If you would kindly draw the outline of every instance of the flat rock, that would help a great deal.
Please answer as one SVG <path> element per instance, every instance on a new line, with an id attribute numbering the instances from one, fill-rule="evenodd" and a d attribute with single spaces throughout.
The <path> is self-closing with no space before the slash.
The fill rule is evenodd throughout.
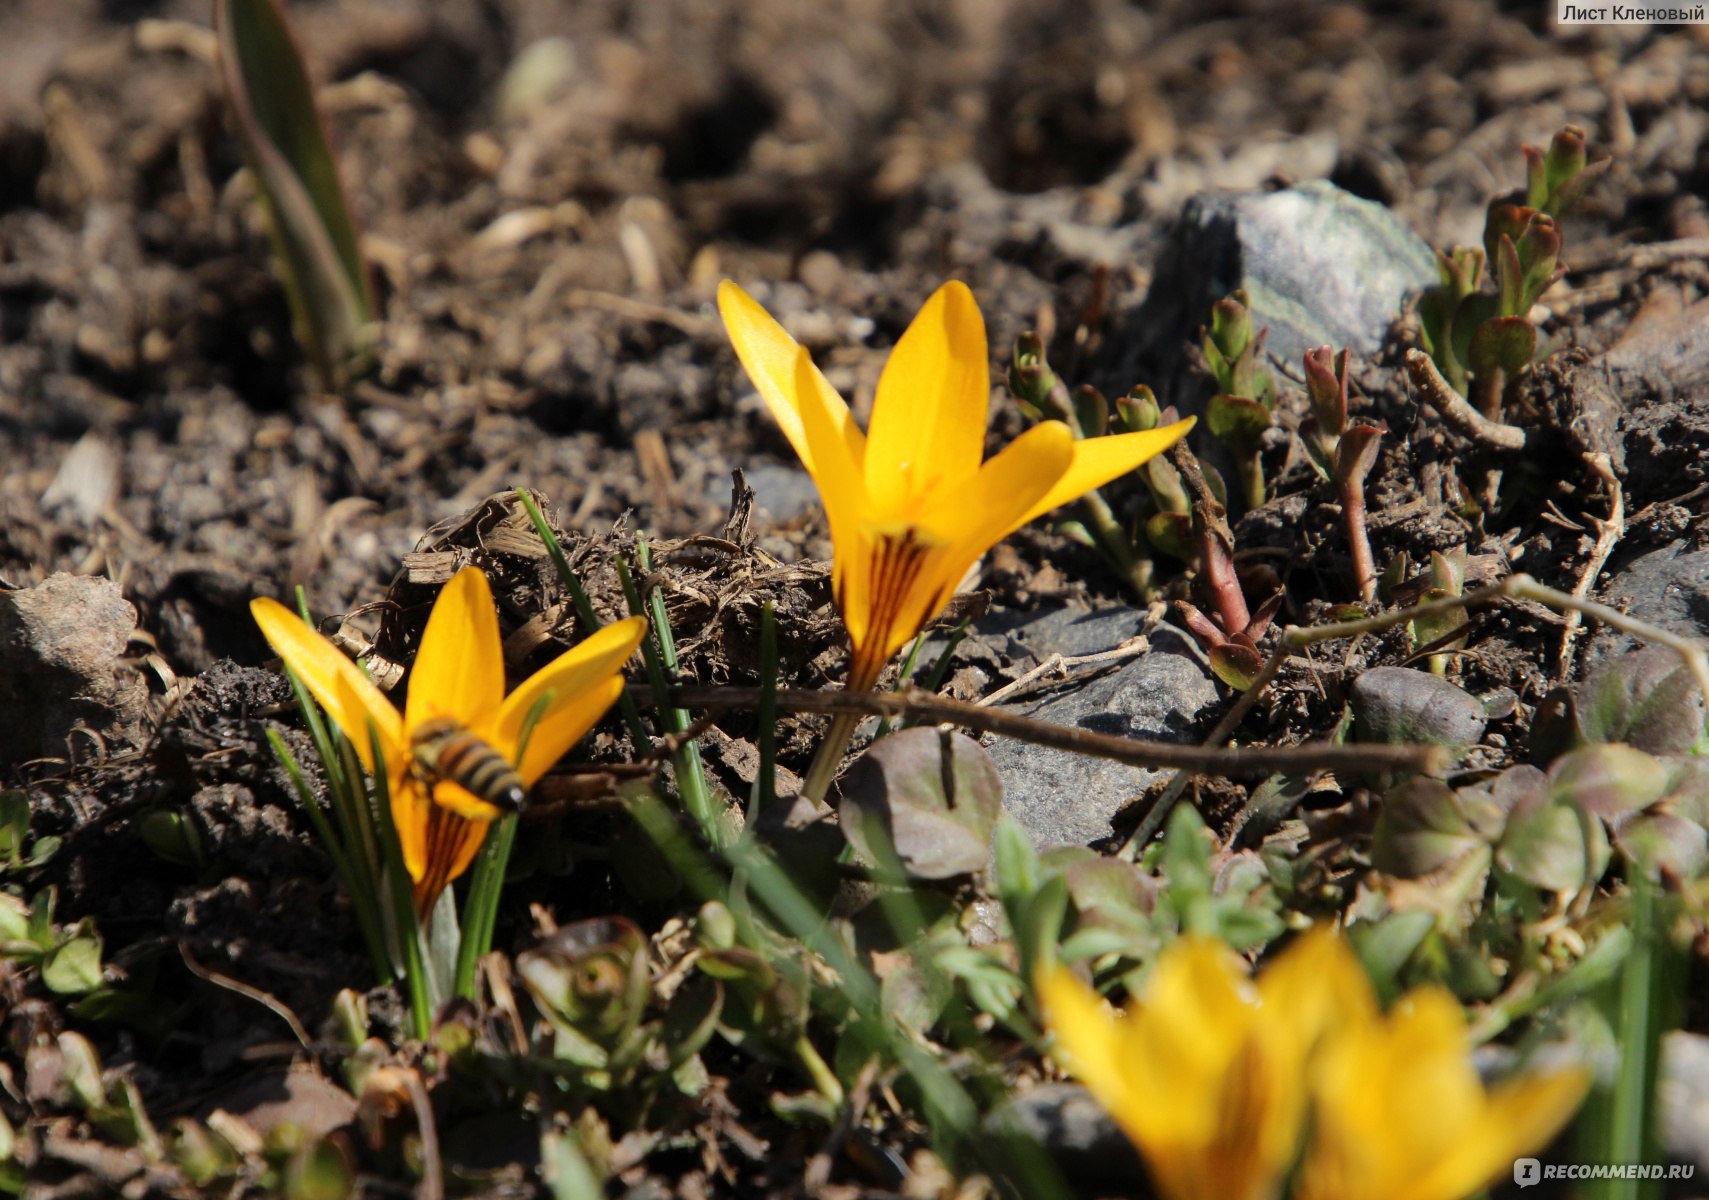
<path id="1" fill-rule="evenodd" d="M 1367 355 L 1376 353 L 1409 294 L 1439 282 L 1431 247 L 1387 207 L 1354 196 L 1321 179 L 1282 189 L 1203 193 L 1188 200 L 1159 259 L 1153 283 L 1129 330 L 1143 360 L 1165 363 L 1179 358 L 1179 347 L 1209 320 L 1211 304 L 1241 287 L 1248 293 L 1256 327 L 1268 327 L 1267 353 L 1296 367 L 1305 350 L 1325 344 Z M 1174 379 L 1162 379 L 1174 400 Z"/>
<path id="2" fill-rule="evenodd" d="M 148 689 L 136 671 L 121 661 L 137 622 L 136 611 L 110 579 L 60 573 L 31 588 L 0 592 L 0 713 L 6 713 L 6 735 L 0 738 L 0 759 L 16 762 L 39 757 L 64 757 L 68 752 L 67 739 L 75 727 L 87 728 L 111 748 L 132 743 L 142 728 Z M 78 751 L 86 753 L 94 748 L 83 744 Z"/>
<path id="3" fill-rule="evenodd" d="M 1045 1083 L 1006 1101 L 987 1117 L 984 1130 L 992 1136 L 1018 1136 L 1042 1147 L 1070 1181 L 1083 1184 L 1118 1184 L 1130 1188 L 1146 1174 L 1136 1150 L 1086 1088 L 1076 1083 Z"/>
<path id="4" fill-rule="evenodd" d="M 1002 709 L 1051 723 L 1146 740 L 1188 741 L 1200 730 L 1202 714 L 1220 698 L 1201 653 L 1182 632 L 1165 626 L 1150 634 L 1151 649 L 1108 672 L 1045 696 L 999 705 Z M 1136 797 L 1167 774 L 1005 738 L 995 738 L 986 746 L 1003 782 L 1005 808 L 1040 848 L 1062 844 L 1085 845 L 1113 835 L 1112 820 Z M 1085 655 L 1115 648 L 1138 633 L 1142 614 L 1136 609 L 1115 609 L 1093 613 L 1060 608 L 1028 621 L 996 619 L 978 630 L 988 642 L 1006 638 L 1012 658 Z"/>
<path id="5" fill-rule="evenodd" d="M 1641 555 L 1609 575 L 1597 599 L 1671 632 L 1697 637 L 1709 636 L 1709 551 L 1685 552 L 1683 542 L 1676 542 L 1666 547 Z M 1607 657 L 1636 649 L 1645 644 L 1639 638 L 1605 627 L 1598 632 L 1586 649 L 1586 663 L 1592 665 Z"/>
<path id="6" fill-rule="evenodd" d="M 1401 667 L 1378 667 L 1363 671 L 1350 688 L 1350 703 L 1355 715 L 1357 735 L 1362 742 L 1422 742 L 1452 746 L 1474 746 L 1482 737 L 1487 724 L 1487 711 L 1480 700 L 1444 679 L 1424 671 Z"/>

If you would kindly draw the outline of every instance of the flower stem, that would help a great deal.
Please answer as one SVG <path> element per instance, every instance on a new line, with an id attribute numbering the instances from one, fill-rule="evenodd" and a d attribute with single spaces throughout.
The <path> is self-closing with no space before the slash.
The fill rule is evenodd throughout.
<path id="1" fill-rule="evenodd" d="M 1111 567 L 1142 603 L 1149 603 L 1154 597 L 1151 581 L 1153 565 L 1149 557 L 1140 552 L 1099 492 L 1095 489 L 1081 497 L 1080 506 L 1084 520 Z"/>
<path id="2" fill-rule="evenodd" d="M 1375 599 L 1377 574 L 1368 534 L 1367 508 L 1362 478 L 1351 478 L 1341 483 L 1341 499 L 1356 583 L 1361 600 L 1368 604 Z"/>
<path id="3" fill-rule="evenodd" d="M 837 713 L 819 746 L 804 782 L 803 795 L 812 802 L 823 803 L 863 714 L 852 712 Z M 853 654 L 845 690 L 853 692 L 871 691 L 885 664 L 885 659 L 871 660 L 875 657 L 857 650 Z"/>

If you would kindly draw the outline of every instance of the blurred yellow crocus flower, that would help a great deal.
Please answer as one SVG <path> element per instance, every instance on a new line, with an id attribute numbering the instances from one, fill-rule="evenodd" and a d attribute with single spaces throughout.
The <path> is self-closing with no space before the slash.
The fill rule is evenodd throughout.
<path id="1" fill-rule="evenodd" d="M 1063 1065 L 1086 1085 L 1143 1154 L 1163 1200 L 1275 1200 L 1299 1160 L 1290 1194 L 1293 1200 L 1465 1200 L 1521 1157 L 1545 1145 L 1575 1111 L 1590 1081 L 1582 1068 L 1524 1075 L 1486 1092 L 1471 1063 L 1465 1021 L 1458 1003 L 1442 988 L 1419 988 L 1384 1016 L 1362 967 L 1341 938 L 1322 928 L 1301 936 L 1252 981 L 1242 960 L 1215 940 L 1187 935 L 1162 952 L 1143 995 L 1120 1015 L 1066 969 L 1058 968 L 1039 980 L 1040 998 Z"/>
<path id="2" fill-rule="evenodd" d="M 1487 1090 L 1471 1064 L 1465 1018 L 1453 995 L 1436 986 L 1411 992 L 1387 1015 L 1372 1021 L 1350 1023 L 1325 1043 L 1313 1072 L 1312 1136 L 1294 1190 L 1295 1200 L 1463 1200 L 1509 1172 L 1514 1161 L 1544 1148 L 1578 1108 L 1591 1079 L 1582 1066 L 1519 1075 Z"/>
<path id="3" fill-rule="evenodd" d="M 728 334 L 747 373 L 819 490 L 833 541 L 833 593 L 851 641 L 850 690 L 869 690 L 890 658 L 945 607 L 968 570 L 990 547 L 1022 524 L 1140 466 L 1188 433 L 1191 418 L 1161 429 L 1076 440 L 1065 422 L 1041 421 L 989 460 L 983 458 L 990 389 L 987 339 L 982 317 L 968 287 L 952 280 L 932 294 L 891 352 L 878 384 L 869 429 L 865 432 L 801 346 L 740 287 L 727 280 L 719 288 L 718 303 Z M 853 727 L 853 719 L 840 719 L 827 737 L 805 791 L 821 797 Z"/>
<path id="4" fill-rule="evenodd" d="M 512 767 L 523 788 L 529 787 L 604 715 L 625 686 L 619 673 L 648 629 L 644 618 L 634 617 L 608 625 L 547 665 L 506 696 L 502 648 L 495 609 L 487 577 L 476 567 L 465 567 L 444 586 L 429 617 L 414 664 L 405 709 L 401 713 L 345 654 L 283 605 L 266 597 L 252 601 L 251 611 L 264 636 L 347 737 L 370 775 L 386 774 L 393 820 L 419 915 L 425 918 L 446 886 L 468 868 L 500 809 L 434 769 L 430 750 L 452 729 L 480 754 L 489 749 Z M 520 759 L 517 753 L 526 723 L 539 708 Z M 374 761 L 375 740 L 382 760 Z"/>
<path id="5" fill-rule="evenodd" d="M 1274 1200 L 1295 1157 L 1306 1112 L 1305 1068 L 1311 1051 L 1332 1022 L 1363 1017 L 1374 1011 L 1374 998 L 1357 962 L 1327 933 L 1312 932 L 1304 936 L 1253 983 L 1244 961 L 1216 939 L 1188 934 L 1174 943 L 1158 958 L 1143 996 L 1119 1014 L 1068 970 L 1059 967 L 1040 979 L 1040 994 L 1061 1062 L 1091 1091 L 1144 1156 L 1163 1200 Z"/>

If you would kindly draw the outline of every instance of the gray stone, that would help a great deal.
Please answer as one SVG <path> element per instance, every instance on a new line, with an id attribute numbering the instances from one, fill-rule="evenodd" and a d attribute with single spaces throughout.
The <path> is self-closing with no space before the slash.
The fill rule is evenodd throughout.
<path id="1" fill-rule="evenodd" d="M 1133 1146 L 1086 1088 L 1074 1083 L 1045 1083 L 1006 1101 L 985 1118 L 985 1132 L 996 1137 L 1020 1137 L 1043 1148 L 1063 1173 L 1076 1183 L 1115 1183 L 1130 1188 L 1145 1176 L 1144 1166 Z"/>
<path id="2" fill-rule="evenodd" d="M 1598 597 L 1602 602 L 1669 631 L 1695 637 L 1709 636 L 1709 551 L 1683 552 L 1684 542 L 1678 542 L 1640 556 L 1609 576 Z M 1585 653 L 1588 666 L 1608 658 L 1643 646 L 1642 640 L 1605 626 L 1592 640 Z"/>
<path id="3" fill-rule="evenodd" d="M 1377 351 L 1408 294 L 1438 283 L 1436 261 L 1429 245 L 1387 207 L 1352 195 L 1321 179 L 1278 190 L 1204 193 L 1188 201 L 1159 260 L 1152 286 L 1129 331 L 1143 359 L 1157 364 L 1179 358 L 1179 346 L 1208 321 L 1212 303 L 1240 287 L 1247 291 L 1257 327 L 1268 327 L 1267 353 L 1296 367 L 1305 350 L 1325 344 L 1367 355 Z"/>
<path id="4" fill-rule="evenodd" d="M 802 468 L 775 463 L 761 463 L 744 469 L 745 480 L 755 494 L 755 504 L 776 522 L 787 523 L 819 506 L 818 492 L 810 476 Z M 730 479 L 725 475 L 709 478 L 706 491 L 708 502 L 725 506 L 730 500 Z"/>
<path id="5" fill-rule="evenodd" d="M 0 748 L 0 760 L 22 761 L 37 757 L 64 757 L 68 754 L 67 737 L 79 725 L 99 736 L 108 751 L 133 741 L 142 728 L 148 689 L 137 672 L 121 661 L 137 621 L 136 612 L 111 579 L 56 573 L 38 586 L 0 593 Z"/>
<path id="6" fill-rule="evenodd" d="M 1182 632 L 1166 627 L 1152 632 L 1149 652 L 1125 662 L 1108 673 L 1044 698 L 1033 698 L 999 706 L 1038 720 L 1139 739 L 1186 741 L 1200 729 L 1202 714 L 1220 698 L 1200 652 Z M 996 738 L 986 747 L 1004 784 L 1004 807 L 1040 848 L 1062 844 L 1084 845 L 1112 835 L 1112 820 L 1136 797 L 1167 774 L 1005 738 Z M 998 619 L 980 628 L 987 641 L 1007 640 L 1010 657 L 1042 660 L 1053 654 L 1082 655 L 1114 648 L 1138 633 L 1140 614 L 1128 608 L 1089 613 L 1062 608 L 1023 623 Z"/>
<path id="7" fill-rule="evenodd" d="M 1450 682 L 1424 671 L 1398 667 L 1379 667 L 1365 671 L 1354 682 L 1349 694 L 1359 740 L 1367 742 L 1424 742 L 1454 746 L 1471 746 L 1480 741 L 1488 721 L 1484 703 Z"/>

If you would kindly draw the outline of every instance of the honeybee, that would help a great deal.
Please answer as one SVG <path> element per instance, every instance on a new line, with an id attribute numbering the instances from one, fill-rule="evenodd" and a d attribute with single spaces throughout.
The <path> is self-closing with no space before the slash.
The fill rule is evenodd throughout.
<path id="1" fill-rule="evenodd" d="M 453 718 L 436 716 L 414 728 L 411 739 L 412 768 L 418 780 L 429 789 L 434 782 L 442 780 L 457 784 L 481 800 L 506 812 L 520 812 L 526 804 L 527 788 L 511 763 L 492 747 Z"/>

